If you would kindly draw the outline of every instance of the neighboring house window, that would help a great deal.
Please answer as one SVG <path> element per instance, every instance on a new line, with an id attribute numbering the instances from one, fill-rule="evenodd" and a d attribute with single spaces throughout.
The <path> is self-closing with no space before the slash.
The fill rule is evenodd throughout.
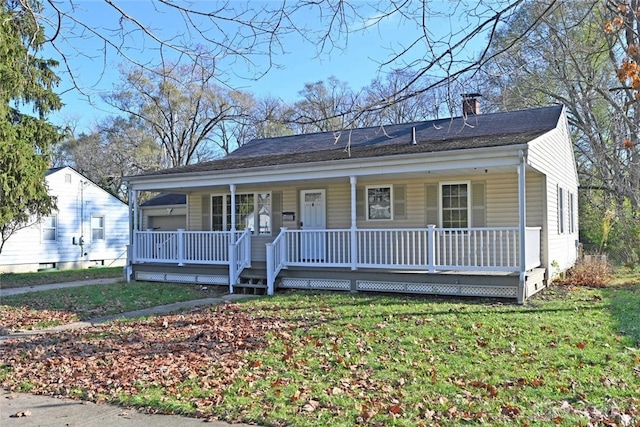
<path id="1" fill-rule="evenodd" d="M 558 187 L 558 234 L 564 234 L 565 230 L 565 209 L 564 194 L 564 190 L 562 187 Z"/>
<path id="2" fill-rule="evenodd" d="M 55 216 L 50 216 L 44 217 L 41 223 L 42 239 L 43 242 L 53 242 L 57 240 L 57 216 L 53 215 Z"/>
<path id="3" fill-rule="evenodd" d="M 271 192 L 258 193 L 236 194 L 235 199 L 235 212 L 236 230 L 241 231 L 247 229 L 252 230 L 254 234 L 267 235 L 271 234 L 272 226 L 271 203 Z M 212 196 L 212 208 L 211 212 L 212 220 L 212 230 L 217 231 L 229 231 L 231 227 L 231 195 L 225 196 Z"/>
<path id="4" fill-rule="evenodd" d="M 104 216 L 91 216 L 91 231 L 92 241 L 105 240 L 105 230 L 104 226 L 105 224 L 105 220 Z"/>
<path id="5" fill-rule="evenodd" d="M 568 199 L 569 217 L 569 233 L 575 233 L 575 229 L 574 208 L 574 194 L 570 192 L 568 194 L 569 201 Z"/>
<path id="6" fill-rule="evenodd" d="M 380 186 L 376 187 L 366 187 L 367 217 L 368 220 L 389 220 L 393 219 L 393 211 L 392 206 L 393 194 L 391 186 Z"/>
<path id="7" fill-rule="evenodd" d="M 441 215 L 443 228 L 467 228 L 469 225 L 469 183 L 464 182 L 458 183 L 442 183 L 440 188 L 441 200 Z"/>

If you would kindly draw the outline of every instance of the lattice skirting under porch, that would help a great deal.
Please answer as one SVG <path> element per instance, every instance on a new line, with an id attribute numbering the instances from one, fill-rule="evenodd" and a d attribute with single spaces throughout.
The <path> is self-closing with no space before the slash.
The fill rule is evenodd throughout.
<path id="1" fill-rule="evenodd" d="M 165 282 L 188 283 L 192 283 L 212 285 L 229 285 L 229 280 L 228 276 L 220 275 L 208 275 L 189 273 L 174 273 L 152 272 L 147 272 L 139 271 L 135 273 L 135 279 L 141 281 L 154 281 Z"/>
<path id="2" fill-rule="evenodd" d="M 351 280 L 327 279 L 315 279 L 293 278 L 283 278 L 278 287 L 281 288 L 306 289 L 325 290 L 351 290 Z"/>
<path id="3" fill-rule="evenodd" d="M 450 284 L 437 284 L 404 282 L 386 281 L 356 280 L 356 290 L 360 291 L 410 293 L 419 294 L 454 295 L 488 297 L 517 298 L 517 286 L 490 286 Z M 321 290 L 351 290 L 351 280 L 327 279 L 283 278 L 278 288 L 306 289 Z"/>
<path id="4" fill-rule="evenodd" d="M 373 281 L 358 280 L 356 283 L 356 290 L 361 291 L 392 292 L 407 293 L 449 295 L 477 296 L 517 298 L 517 287 L 509 286 L 487 286 L 448 284 L 414 283 L 408 282 Z"/>

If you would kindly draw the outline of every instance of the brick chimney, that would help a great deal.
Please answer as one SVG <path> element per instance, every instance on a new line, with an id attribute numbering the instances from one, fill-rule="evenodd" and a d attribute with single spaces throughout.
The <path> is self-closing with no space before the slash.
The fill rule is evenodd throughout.
<path id="1" fill-rule="evenodd" d="M 481 114 L 480 109 L 480 103 L 478 98 L 482 96 L 481 94 L 477 93 L 468 93 L 466 94 L 462 94 L 463 101 L 462 102 L 462 113 L 464 117 L 472 115 L 477 115 Z"/>

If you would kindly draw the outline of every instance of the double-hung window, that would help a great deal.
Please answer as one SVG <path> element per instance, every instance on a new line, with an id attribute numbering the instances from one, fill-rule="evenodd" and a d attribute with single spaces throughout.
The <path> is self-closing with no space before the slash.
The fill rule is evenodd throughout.
<path id="1" fill-rule="evenodd" d="M 100 241 L 105 240 L 105 216 L 91 216 L 91 237 L 92 241 Z"/>
<path id="2" fill-rule="evenodd" d="M 558 187 L 558 234 L 565 234 L 565 203 L 564 196 L 565 192 L 562 187 Z"/>
<path id="3" fill-rule="evenodd" d="M 51 216 L 47 216 L 42 219 L 41 226 L 41 240 L 44 242 L 55 242 L 57 239 L 57 218 L 56 214 Z"/>
<path id="4" fill-rule="evenodd" d="M 240 231 L 248 229 L 254 234 L 263 235 L 270 235 L 272 228 L 271 201 L 271 192 L 256 193 L 235 194 L 235 222 L 236 230 Z M 232 210 L 231 195 L 212 195 L 211 218 L 212 231 L 230 231 L 232 222 Z"/>
<path id="5" fill-rule="evenodd" d="M 569 220 L 569 233 L 575 233 L 575 222 L 574 201 L 574 194 L 571 192 L 569 192 L 568 195 Z"/>
<path id="6" fill-rule="evenodd" d="M 441 199 L 441 223 L 443 228 L 465 228 L 469 227 L 470 209 L 469 195 L 469 182 L 454 182 L 452 183 L 441 183 L 440 189 Z"/>

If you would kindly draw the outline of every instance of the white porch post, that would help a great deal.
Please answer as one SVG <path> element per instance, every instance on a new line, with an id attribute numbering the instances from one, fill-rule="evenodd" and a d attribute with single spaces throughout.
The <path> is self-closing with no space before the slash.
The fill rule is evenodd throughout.
<path id="1" fill-rule="evenodd" d="M 267 295 L 272 296 L 274 292 L 275 274 L 275 252 L 273 243 L 266 243 L 266 255 L 267 277 Z"/>
<path id="2" fill-rule="evenodd" d="M 350 176 L 351 202 L 351 217 L 350 240 L 350 248 L 351 266 L 351 270 L 357 270 L 357 257 L 358 253 L 357 240 L 357 231 L 356 192 L 357 176 Z"/>
<path id="3" fill-rule="evenodd" d="M 427 227 L 427 254 L 428 272 L 433 274 L 435 271 L 435 231 L 436 225 L 430 223 Z"/>
<path id="4" fill-rule="evenodd" d="M 229 293 L 232 294 L 234 293 L 234 285 L 235 285 L 234 281 L 236 276 L 237 267 L 236 244 L 232 242 L 229 246 Z"/>
<path id="5" fill-rule="evenodd" d="M 138 229 L 138 191 L 129 188 L 129 213 L 130 217 L 129 226 L 129 246 L 127 249 L 127 264 L 124 272 L 126 281 L 130 283 L 132 272 L 132 264 L 134 259 L 137 259 L 137 255 L 136 232 Z"/>
<path id="6" fill-rule="evenodd" d="M 520 270 L 518 292 L 518 303 L 523 303 L 526 296 L 526 282 L 526 226 L 526 180 L 525 182 L 526 159 L 525 154 L 521 149 L 519 153 L 520 159 L 520 163 L 518 166 L 518 196 L 519 218 L 519 258 Z"/>
<path id="7" fill-rule="evenodd" d="M 232 241 L 235 241 L 236 221 L 236 214 L 235 216 L 236 208 L 236 202 L 235 198 L 236 192 L 236 186 L 235 184 L 231 184 L 229 185 L 230 189 L 231 205 L 230 207 L 231 211 L 231 220 L 230 229 L 232 233 Z"/>
<path id="8" fill-rule="evenodd" d="M 178 266 L 184 266 L 185 252 L 185 229 L 177 229 L 177 239 L 178 262 Z"/>
<path id="9" fill-rule="evenodd" d="M 133 218 L 132 231 L 136 231 L 140 228 L 138 223 L 139 221 L 138 202 L 138 190 L 130 190 L 129 206 L 132 211 Z"/>
<path id="10" fill-rule="evenodd" d="M 236 186 L 235 184 L 230 184 L 231 212 L 231 218 L 229 242 L 228 252 L 229 270 L 229 291 L 232 295 L 234 292 L 234 285 L 233 281 L 236 275 L 237 262 L 236 255 L 236 214 L 235 216 L 236 208 L 236 202 L 235 198 Z"/>

